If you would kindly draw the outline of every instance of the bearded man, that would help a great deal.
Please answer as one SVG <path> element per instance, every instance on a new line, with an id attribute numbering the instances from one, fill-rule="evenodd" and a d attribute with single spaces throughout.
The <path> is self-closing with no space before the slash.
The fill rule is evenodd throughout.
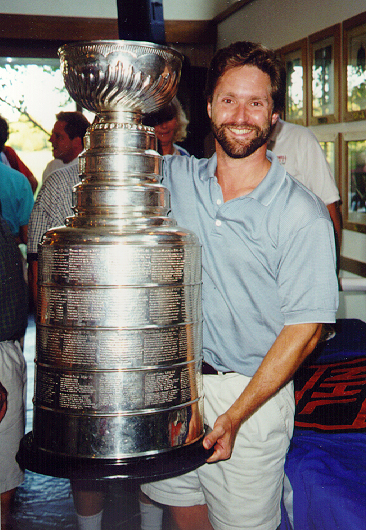
<path id="1" fill-rule="evenodd" d="M 327 209 L 320 199 L 288 174 L 273 154 L 267 150 L 267 141 L 283 107 L 285 88 L 285 74 L 282 64 L 271 50 L 249 42 L 239 42 L 217 52 L 209 68 L 207 84 L 207 108 L 215 138 L 215 154 L 210 160 L 181 157 L 165 157 L 163 182 L 171 192 L 172 214 L 179 225 L 195 232 L 202 243 L 203 355 L 204 409 L 205 421 L 212 430 L 205 437 L 203 447 L 214 450 L 207 463 L 193 471 L 178 477 L 143 485 L 142 490 L 153 501 L 170 506 L 176 527 L 182 530 L 275 530 L 280 525 L 280 503 L 283 486 L 284 464 L 293 429 L 294 401 L 292 376 L 317 343 L 323 323 L 334 322 L 338 303 L 334 232 Z"/>

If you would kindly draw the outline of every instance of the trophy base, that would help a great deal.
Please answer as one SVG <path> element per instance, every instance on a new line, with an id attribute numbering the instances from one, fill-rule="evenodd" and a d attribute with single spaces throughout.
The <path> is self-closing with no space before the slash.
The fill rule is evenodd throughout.
<path id="1" fill-rule="evenodd" d="M 159 454 L 121 459 L 117 458 L 99 459 L 85 459 L 49 453 L 36 445 L 33 438 L 33 432 L 28 432 L 21 441 L 16 459 L 21 468 L 40 474 L 73 480 L 108 480 L 113 479 L 133 481 L 137 483 L 151 482 L 180 475 L 197 468 L 206 462 L 213 450 L 206 450 L 202 444 L 204 436 L 192 444 L 178 448 Z"/>

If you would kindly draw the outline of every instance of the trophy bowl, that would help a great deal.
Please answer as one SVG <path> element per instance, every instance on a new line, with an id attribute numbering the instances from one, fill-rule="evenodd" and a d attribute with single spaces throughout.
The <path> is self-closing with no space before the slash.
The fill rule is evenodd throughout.
<path id="1" fill-rule="evenodd" d="M 182 62 L 182 55 L 168 47 L 146 42 L 120 40 L 118 41 L 94 41 L 81 43 L 67 44 L 61 47 L 59 51 L 60 62 L 66 88 L 73 99 L 84 108 L 97 114 L 104 113 L 125 111 L 139 113 L 148 113 L 156 111 L 168 103 L 176 93 L 180 77 Z"/>

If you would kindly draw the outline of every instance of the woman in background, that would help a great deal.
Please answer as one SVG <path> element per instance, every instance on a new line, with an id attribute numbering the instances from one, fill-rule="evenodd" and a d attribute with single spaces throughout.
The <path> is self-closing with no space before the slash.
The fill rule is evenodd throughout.
<path id="1" fill-rule="evenodd" d="M 177 155 L 190 156 L 188 152 L 182 147 L 174 143 L 183 141 L 187 135 L 187 127 L 189 122 L 183 109 L 178 99 L 175 97 L 166 107 L 155 113 L 148 114 L 143 117 L 143 121 L 144 125 L 155 127 L 155 131 L 158 141 L 158 150 L 161 155 Z"/>

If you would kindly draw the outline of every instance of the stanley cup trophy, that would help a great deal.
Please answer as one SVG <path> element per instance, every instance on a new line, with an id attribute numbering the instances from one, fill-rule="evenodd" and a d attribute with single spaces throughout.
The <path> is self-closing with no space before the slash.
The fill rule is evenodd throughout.
<path id="1" fill-rule="evenodd" d="M 161 183 L 162 159 L 157 152 L 154 129 L 141 124 L 142 114 L 156 111 L 168 103 L 176 93 L 181 67 L 181 55 L 165 46 L 142 42 L 120 40 L 64 45 L 59 52 L 66 87 L 76 103 L 97 114 L 86 135 L 84 152 L 79 157 L 80 182 L 73 190 L 74 215 L 66 219 L 64 226 L 48 230 L 39 247 L 36 372 L 34 403 L 33 431 L 23 438 L 18 456 L 20 464 L 33 471 L 54 476 L 92 478 L 122 477 L 148 480 L 182 473 L 201 465 L 208 457 L 202 445 L 204 433 L 201 362 L 202 330 L 200 245 L 195 234 L 176 226 L 175 220 L 168 216 L 171 196 Z"/>

